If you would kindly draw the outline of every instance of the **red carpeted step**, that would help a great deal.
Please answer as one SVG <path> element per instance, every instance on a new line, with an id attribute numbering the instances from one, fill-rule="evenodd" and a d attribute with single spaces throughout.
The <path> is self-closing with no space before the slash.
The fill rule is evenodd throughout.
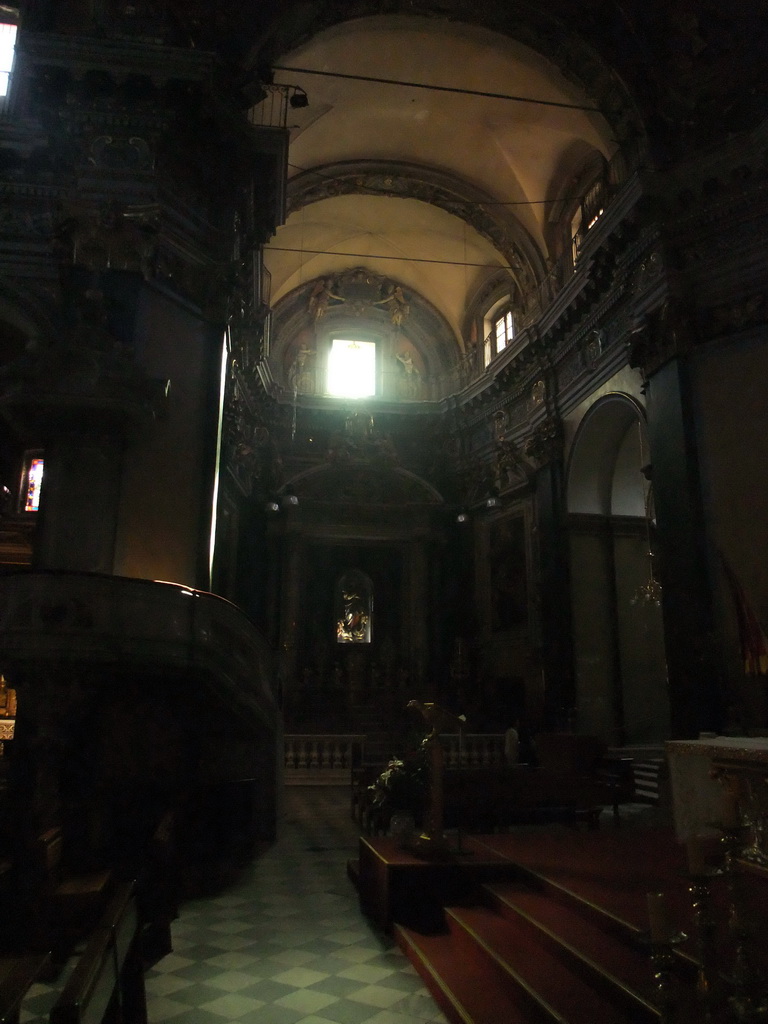
<path id="1" fill-rule="evenodd" d="M 552 901 L 554 905 L 567 907 L 579 915 L 581 919 L 591 921 L 595 927 L 625 943 L 630 942 L 647 930 L 647 891 L 666 891 L 675 923 L 688 937 L 675 952 L 676 972 L 689 978 L 694 976 L 698 966 L 695 960 L 690 900 L 682 875 L 678 873 L 661 886 L 655 878 L 646 881 L 628 878 L 623 887 L 618 879 L 606 882 L 604 886 L 595 885 L 595 876 L 591 879 L 566 874 L 567 885 L 551 871 L 547 876 L 518 864 L 519 876 L 518 887 Z M 516 890 L 513 884 L 510 891 Z"/>
<path id="2" fill-rule="evenodd" d="M 580 906 L 570 906 L 544 893 L 530 891 L 515 883 L 500 883 L 483 886 L 491 908 L 502 916 L 527 926 L 537 941 L 559 955 L 592 984 L 604 991 L 613 990 L 615 998 L 640 1016 L 647 1014 L 654 1020 L 656 1012 L 652 1005 L 653 982 L 648 950 L 639 945 L 636 931 L 609 916 L 602 922 L 591 914 L 587 917 Z"/>
<path id="3" fill-rule="evenodd" d="M 447 914 L 452 928 L 461 927 L 495 965 L 500 978 L 510 974 L 523 980 L 528 989 L 536 993 L 563 1019 L 572 1024 L 594 1024 L 599 1021 L 609 1021 L 613 1024 L 640 1024 L 660 1019 L 658 1013 L 651 1004 L 634 1001 L 629 1008 L 626 993 L 611 986 L 601 984 L 600 989 L 584 977 L 581 965 L 575 966 L 573 960 L 541 943 L 526 923 L 519 919 L 506 919 L 485 907 L 449 908 Z"/>
<path id="4" fill-rule="evenodd" d="M 522 978 L 516 978 L 512 972 L 502 975 L 482 947 L 461 927 L 451 927 L 446 933 L 425 935 L 396 924 L 394 931 L 397 942 L 412 962 L 435 1000 L 451 1024 L 566 1024 L 566 1020 L 528 988 Z"/>

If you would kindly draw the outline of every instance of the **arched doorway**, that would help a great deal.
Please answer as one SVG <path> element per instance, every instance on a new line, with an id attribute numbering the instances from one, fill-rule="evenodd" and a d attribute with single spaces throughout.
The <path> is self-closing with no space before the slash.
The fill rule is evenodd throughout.
<path id="1" fill-rule="evenodd" d="M 579 426 L 570 454 L 567 487 L 577 724 L 580 731 L 599 734 L 613 744 L 652 744 L 664 739 L 669 733 L 669 710 L 660 589 L 654 567 L 653 537 L 655 528 L 650 458 L 642 406 L 627 395 L 616 393 L 603 397 L 591 407 Z"/>

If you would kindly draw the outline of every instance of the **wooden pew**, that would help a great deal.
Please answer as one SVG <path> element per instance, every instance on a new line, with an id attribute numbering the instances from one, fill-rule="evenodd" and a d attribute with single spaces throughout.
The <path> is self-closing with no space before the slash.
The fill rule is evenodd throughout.
<path id="1" fill-rule="evenodd" d="M 134 882 L 121 883 L 89 940 L 85 950 L 50 1013 L 50 1024 L 147 1024 L 144 968 L 139 938 L 139 919 Z"/>
<path id="2" fill-rule="evenodd" d="M 30 987 L 41 973 L 49 958 L 47 953 L 18 956 L 0 956 L 0 1024 L 18 1024 L 22 1002 Z"/>
<path id="3" fill-rule="evenodd" d="M 71 944 L 91 929 L 106 904 L 113 883 L 112 872 L 108 869 L 80 874 L 66 874 L 62 869 L 63 836 L 61 828 L 55 826 L 37 837 L 33 854 L 37 894 L 34 911 L 33 939 L 36 949 L 54 949 L 54 958 L 66 957 Z"/>

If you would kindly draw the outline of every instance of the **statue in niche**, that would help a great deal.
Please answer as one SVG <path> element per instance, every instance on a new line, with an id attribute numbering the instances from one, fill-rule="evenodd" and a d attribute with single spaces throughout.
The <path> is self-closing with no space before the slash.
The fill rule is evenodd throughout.
<path id="1" fill-rule="evenodd" d="M 396 328 L 400 327 L 404 319 L 409 315 L 410 307 L 406 300 L 401 286 L 390 282 L 385 286 L 385 297 L 371 304 L 376 306 L 380 305 L 388 307 L 391 321 Z"/>
<path id="2" fill-rule="evenodd" d="M 421 375 L 413 360 L 411 352 L 404 350 L 396 354 L 396 358 L 401 366 L 401 371 L 398 382 L 398 391 L 401 397 L 411 399 L 415 399 L 419 397 L 421 388 Z"/>
<path id="3" fill-rule="evenodd" d="M 314 321 L 321 319 L 325 314 L 331 299 L 341 302 L 346 301 L 343 297 L 333 293 L 332 289 L 334 283 L 332 278 L 328 278 L 316 282 L 309 299 L 309 311 Z"/>
<path id="4" fill-rule="evenodd" d="M 338 581 L 336 589 L 336 637 L 338 643 L 366 644 L 371 642 L 372 594 L 372 585 L 370 579 L 362 573 L 356 570 L 347 573 Z"/>
<path id="5" fill-rule="evenodd" d="M 314 349 L 309 348 L 306 342 L 302 341 L 291 366 L 289 373 L 289 380 L 293 391 L 305 394 L 313 394 L 315 390 L 315 371 L 313 359 L 316 353 Z"/>
<path id="6" fill-rule="evenodd" d="M 408 316 L 410 309 L 408 304 L 405 300 L 401 287 L 399 285 L 393 287 L 389 300 L 390 304 L 390 313 L 392 322 L 397 328 L 401 325 L 404 319 Z"/>
<path id="7" fill-rule="evenodd" d="M 345 590 L 343 594 L 344 606 L 342 617 L 337 621 L 337 641 L 345 643 L 361 643 L 366 641 L 366 635 L 368 627 L 369 617 L 366 613 L 363 601 L 359 594 L 355 592 L 349 592 Z"/>

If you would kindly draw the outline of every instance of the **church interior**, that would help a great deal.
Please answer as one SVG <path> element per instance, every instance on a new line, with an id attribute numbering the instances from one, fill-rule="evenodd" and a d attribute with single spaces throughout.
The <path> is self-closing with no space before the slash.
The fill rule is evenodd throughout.
<path id="1" fill-rule="evenodd" d="M 494 834 L 568 813 L 611 864 L 621 857 L 594 815 L 639 800 L 641 771 L 652 771 L 650 802 L 664 809 L 679 846 L 720 822 L 745 839 L 755 903 L 768 909 L 768 560 L 768 327 L 768 123 L 765 106 L 768 17 L 759 0 L 724 8 L 712 0 L 241 0 L 25 0 L 0 6 L 0 952 L 9 959 L 55 946 L 52 911 L 66 879 L 88 877 L 64 917 L 72 927 L 126 880 L 138 878 L 138 917 L 161 938 L 182 889 L 196 896 L 279 838 L 289 789 L 344 785 L 361 831 L 386 843 L 391 820 L 371 806 L 371 787 L 390 761 L 418 750 L 430 757 L 426 835 L 441 844 L 443 827 Z M 363 855 L 350 875 L 386 931 L 403 906 L 386 905 Z M 723 1002 L 728 1021 L 765 1020 L 766 1007 L 742 988 Z M 656 1018 L 669 1022 L 662 957 Z"/>

